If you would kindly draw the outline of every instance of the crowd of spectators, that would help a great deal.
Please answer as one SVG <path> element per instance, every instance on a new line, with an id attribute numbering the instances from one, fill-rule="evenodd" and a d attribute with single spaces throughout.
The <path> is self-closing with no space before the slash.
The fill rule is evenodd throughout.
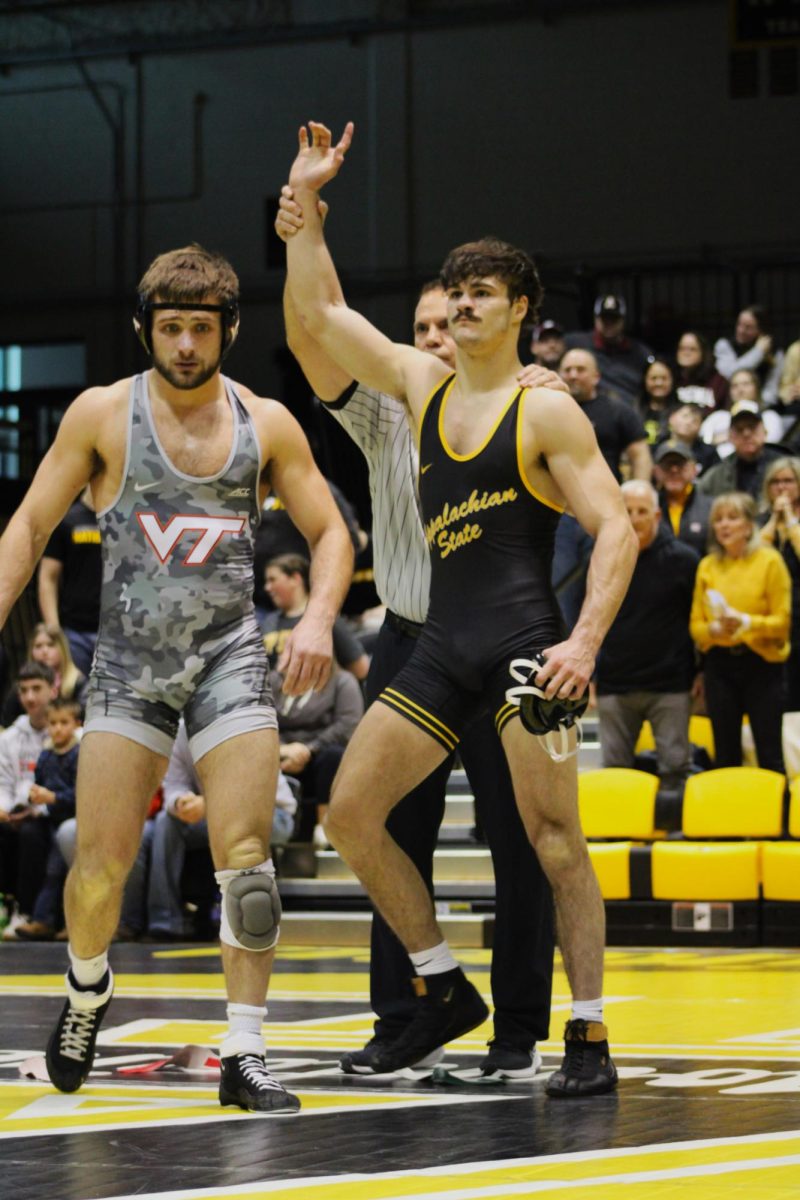
<path id="1" fill-rule="evenodd" d="M 775 346 L 763 308 L 753 304 L 738 314 L 731 334 L 712 342 L 694 328 L 681 333 L 670 355 L 657 356 L 628 332 L 625 298 L 606 294 L 596 300 L 592 330 L 573 333 L 549 318 L 534 329 L 529 348 L 534 361 L 559 372 L 596 431 L 601 451 L 618 481 L 640 549 L 629 591 L 600 653 L 593 690 L 604 766 L 633 766 L 642 723 L 650 721 L 661 788 L 679 792 L 697 763 L 688 739 L 690 713 L 707 713 L 713 726 L 716 767 L 742 763 L 742 724 L 748 717 L 758 765 L 784 773 L 783 714 L 800 712 L 800 339 L 784 352 Z M 96 631 L 100 583 L 99 533 L 89 494 L 79 497 L 46 548 L 37 579 L 42 622 L 31 631 L 25 663 L 2 701 L 0 743 L 0 896 L 14 915 L 4 937 L 33 940 L 58 937 L 63 925 L 62 891 L 75 844 L 75 786 L 84 699 Z M 272 845 L 298 840 L 326 846 L 321 820 L 335 771 L 364 709 L 362 685 L 369 665 L 369 639 L 359 640 L 359 624 L 340 618 L 334 631 L 335 668 L 324 690 L 298 698 L 283 696 L 279 664 L 286 640 L 304 611 L 310 591 L 306 548 L 276 497 L 265 505 L 257 549 L 255 606 L 270 661 L 282 749 Z M 213 932 L 215 895 L 204 800 L 182 725 L 126 891 L 119 936 L 165 940 Z M 567 513 L 557 531 L 552 580 L 568 627 L 578 618 L 591 540 Z M 330 484 L 357 551 L 368 551 L 369 538 L 345 496 Z M 193 864 L 205 904 L 193 925 L 186 913 L 187 877 Z"/>

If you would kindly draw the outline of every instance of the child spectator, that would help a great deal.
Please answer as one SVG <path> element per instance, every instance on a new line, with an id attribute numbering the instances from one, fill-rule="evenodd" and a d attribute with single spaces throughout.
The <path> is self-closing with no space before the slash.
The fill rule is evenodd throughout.
<path id="1" fill-rule="evenodd" d="M 29 792 L 30 805 L 43 806 L 51 833 L 75 813 L 75 789 L 79 745 L 80 707 L 76 701 L 57 698 L 47 708 L 47 727 L 50 745 L 40 752 L 35 771 L 35 781 Z M 62 896 L 67 866 L 55 840 L 51 840 L 43 885 L 36 899 L 30 920 L 16 925 L 16 937 L 23 940 L 50 940 L 61 926 Z"/>
<path id="2" fill-rule="evenodd" d="M 63 631 L 57 626 L 48 625 L 42 622 L 35 626 L 29 640 L 27 656 L 30 661 L 42 663 L 53 671 L 59 696 L 64 699 L 78 701 L 82 711 L 88 684 L 87 679 L 74 663 L 68 642 Z M 22 711 L 17 691 L 13 688 L 4 701 L 2 714 L 3 724 L 9 725 Z"/>
<path id="3" fill-rule="evenodd" d="M 700 435 L 701 427 L 705 418 L 712 411 L 708 399 L 712 393 L 691 386 L 678 389 L 679 406 L 668 415 L 668 433 L 659 439 L 659 444 L 665 440 L 679 441 L 690 448 L 696 463 L 698 477 L 706 470 L 720 462 L 720 457 L 714 446 L 704 441 Z"/>

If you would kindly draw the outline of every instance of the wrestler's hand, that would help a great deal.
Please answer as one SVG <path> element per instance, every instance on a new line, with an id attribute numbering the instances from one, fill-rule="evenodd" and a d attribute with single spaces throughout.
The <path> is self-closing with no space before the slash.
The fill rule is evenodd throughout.
<path id="1" fill-rule="evenodd" d="M 282 691 L 286 696 L 301 695 L 310 690 L 319 690 L 324 687 L 330 677 L 333 659 L 331 627 L 306 613 L 290 634 L 276 668 L 283 676 Z"/>
<path id="2" fill-rule="evenodd" d="M 529 388 L 544 387 L 569 394 L 569 388 L 559 374 L 546 367 L 534 363 L 525 365 L 517 375 L 517 382 L 523 387 Z"/>
<path id="3" fill-rule="evenodd" d="M 549 700 L 556 696 L 562 699 L 581 699 L 594 672 L 595 662 L 595 652 L 579 639 L 573 636 L 543 651 L 543 656 L 546 660 L 546 665 L 538 670 L 535 682 L 544 692 Z"/>
<path id="4" fill-rule="evenodd" d="M 295 201 L 293 189 L 286 184 L 282 186 L 278 212 L 275 221 L 275 230 L 278 236 L 285 242 L 302 228 L 304 221 L 301 206 Z M 329 209 L 328 204 L 320 198 L 317 202 L 317 206 L 323 226 Z"/>
<path id="5" fill-rule="evenodd" d="M 302 125 L 299 131 L 299 151 L 290 171 L 289 186 L 293 189 L 302 189 L 318 191 L 338 173 L 351 142 L 354 129 L 353 122 L 348 122 L 339 141 L 334 147 L 330 131 L 327 127 L 316 122 L 309 122 L 308 129 Z"/>

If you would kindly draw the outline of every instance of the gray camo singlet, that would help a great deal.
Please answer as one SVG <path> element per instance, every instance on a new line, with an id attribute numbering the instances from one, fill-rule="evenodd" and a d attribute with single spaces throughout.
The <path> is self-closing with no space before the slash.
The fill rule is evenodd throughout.
<path id="1" fill-rule="evenodd" d="M 253 543 L 260 515 L 258 484 L 261 467 L 259 445 L 253 422 L 230 380 L 222 378 L 233 415 L 233 438 L 227 462 L 215 476 L 199 478 L 185 475 L 172 465 L 157 436 L 144 374 L 132 379 L 126 463 L 120 491 L 110 506 L 97 515 L 102 537 L 103 576 L 100 625 L 94 668 L 96 678 L 117 679 L 144 696 L 164 699 L 179 709 L 191 695 L 206 668 L 234 642 L 261 643 L 253 608 Z"/>

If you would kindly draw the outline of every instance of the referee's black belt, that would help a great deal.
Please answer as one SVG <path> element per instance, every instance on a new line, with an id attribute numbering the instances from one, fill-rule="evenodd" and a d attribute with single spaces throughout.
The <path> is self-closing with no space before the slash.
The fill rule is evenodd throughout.
<path id="1" fill-rule="evenodd" d="M 415 639 L 419 637 L 424 627 L 422 623 L 416 622 L 406 619 L 387 609 L 385 616 L 385 622 L 390 628 L 396 632 Z"/>

